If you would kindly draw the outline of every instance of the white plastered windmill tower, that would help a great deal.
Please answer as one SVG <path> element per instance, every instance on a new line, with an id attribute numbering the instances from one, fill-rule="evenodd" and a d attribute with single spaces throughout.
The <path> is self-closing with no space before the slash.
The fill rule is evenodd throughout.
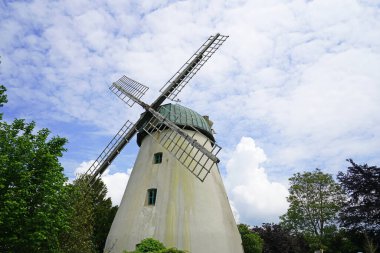
<path id="1" fill-rule="evenodd" d="M 141 240 L 150 237 L 160 240 L 168 247 L 175 247 L 194 253 L 243 253 L 240 236 L 231 210 L 217 164 L 219 160 L 216 156 L 221 149 L 215 142 L 211 128 L 211 121 L 192 110 L 177 104 L 168 104 L 162 105 L 167 98 L 173 100 L 195 74 L 221 45 L 229 37 L 218 34 L 210 37 L 168 82 L 161 90 L 162 94 L 150 105 L 146 104 L 140 100 L 149 88 L 129 78 L 124 76 L 111 85 L 110 89 L 120 98 L 130 106 L 137 103 L 146 110 L 135 124 L 127 121 L 86 173 L 90 176 L 90 184 L 101 175 L 129 141 L 137 134 L 137 141 L 140 149 L 121 202 L 107 238 L 104 252 L 111 252 L 120 253 L 124 250 L 132 251 Z"/>

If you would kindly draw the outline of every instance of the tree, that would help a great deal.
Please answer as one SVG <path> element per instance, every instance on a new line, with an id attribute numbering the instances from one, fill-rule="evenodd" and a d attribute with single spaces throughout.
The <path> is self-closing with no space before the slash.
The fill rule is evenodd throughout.
<path id="1" fill-rule="evenodd" d="M 62 232 L 60 236 L 61 248 L 64 253 L 75 253 L 79 252 L 84 253 L 96 253 L 94 239 L 94 215 L 92 198 L 87 195 L 90 191 L 90 186 L 80 177 L 71 184 L 66 185 L 69 197 L 66 203 L 66 207 L 68 214 L 68 229 Z"/>
<path id="2" fill-rule="evenodd" d="M 348 168 L 346 173 L 340 172 L 338 173 L 337 178 L 348 197 L 345 202 L 340 214 L 340 221 L 342 226 L 346 228 L 358 231 L 364 231 L 371 234 L 380 234 L 380 168 L 375 166 L 368 166 L 367 164 L 361 165 L 354 163 L 352 159 L 347 159 L 352 164 Z"/>
<path id="3" fill-rule="evenodd" d="M 4 105 L 7 101 L 7 97 L 5 93 L 6 92 L 6 88 L 2 85 L 0 85 L 0 107 L 3 107 L 3 103 Z M 0 120 L 2 120 L 2 115 L 4 114 L 0 113 Z"/>
<path id="4" fill-rule="evenodd" d="M 71 184 L 67 184 L 67 179 L 63 173 L 63 169 L 58 160 L 65 150 L 64 146 L 67 140 L 59 137 L 49 137 L 50 131 L 45 129 L 35 132 L 35 122 L 27 123 L 21 119 L 16 119 L 10 124 L 2 121 L 2 114 L 0 114 L 0 252 L 97 252 L 102 252 L 107 235 L 118 207 L 113 207 L 110 198 L 106 198 L 107 188 L 99 178 L 91 187 L 81 177 Z M 0 107 L 7 102 L 6 88 L 0 84 Z"/>
<path id="5" fill-rule="evenodd" d="M 53 252 L 59 250 L 59 233 L 67 227 L 67 215 L 64 204 L 67 199 L 67 195 L 64 185 L 66 179 L 63 173 L 63 169 L 58 160 L 62 155 L 66 139 L 58 137 L 49 138 L 50 130 L 42 129 L 34 134 L 35 122 L 27 123 L 21 119 L 16 119 L 10 124 L 0 120 L 0 252 Z M 2 101 L 5 101 L 2 93 Z"/>
<path id="6" fill-rule="evenodd" d="M 79 175 L 76 180 L 74 180 L 72 184 L 68 184 L 70 198 L 67 204 L 67 208 L 70 214 L 69 223 L 70 228 L 66 233 L 62 234 L 62 245 L 65 252 L 89 252 L 103 252 L 104 246 L 109 230 L 118 207 L 116 206 L 112 207 L 112 203 L 110 198 L 106 198 L 107 190 L 106 186 L 100 178 L 98 178 L 91 184 L 89 184 L 90 175 Z"/>
<path id="7" fill-rule="evenodd" d="M 322 173 L 318 168 L 312 172 L 296 173 L 289 179 L 290 183 L 289 196 L 287 199 L 290 204 L 286 214 L 280 217 L 281 221 L 281 225 L 289 229 L 295 233 L 301 233 L 305 235 L 310 245 L 317 249 L 323 249 L 323 242 L 327 233 L 335 226 L 336 216 L 342 205 L 344 198 L 343 192 L 339 185 L 335 182 L 330 174 Z"/>
<path id="8" fill-rule="evenodd" d="M 265 223 L 261 227 L 255 226 L 257 227 L 252 228 L 252 231 L 257 233 L 264 241 L 263 249 L 263 253 L 275 253 L 279 252 L 286 253 L 302 253 L 309 252 L 310 250 L 305 240 L 302 235 L 295 235 L 291 234 L 289 230 L 285 228 L 278 224 L 271 224 Z"/>
<path id="9" fill-rule="evenodd" d="M 95 222 L 94 225 L 94 238 L 93 238 L 95 246 L 97 252 L 103 252 L 108 233 L 112 224 L 114 218 L 118 209 L 118 206 L 112 206 L 111 198 L 106 197 L 107 192 L 107 188 L 101 178 L 97 178 L 90 188 L 90 192 L 89 196 L 91 196 L 92 201 L 93 213 Z"/>
<path id="10" fill-rule="evenodd" d="M 378 245 L 371 239 L 369 238 L 367 234 L 365 234 L 365 244 L 364 248 L 366 253 L 376 253 L 377 249 L 378 249 Z"/>
<path id="11" fill-rule="evenodd" d="M 363 236 L 362 234 L 352 233 L 351 231 L 347 231 L 344 229 L 335 229 L 334 231 L 330 231 L 328 234 L 328 238 L 326 238 L 324 242 L 328 251 L 328 252 L 341 253 L 353 253 L 362 252 L 363 250 Z"/>
<path id="12" fill-rule="evenodd" d="M 256 233 L 249 229 L 248 225 L 244 224 L 239 224 L 238 227 L 239 232 L 241 236 L 243 248 L 245 253 L 261 253 L 263 249 L 263 243 L 264 243 L 261 237 Z"/>

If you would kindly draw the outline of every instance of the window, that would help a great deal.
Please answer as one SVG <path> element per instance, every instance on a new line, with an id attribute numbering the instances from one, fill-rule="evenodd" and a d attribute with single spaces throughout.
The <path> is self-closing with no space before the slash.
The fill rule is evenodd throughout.
<path id="1" fill-rule="evenodd" d="M 148 205 L 155 205 L 157 192 L 157 189 L 153 188 L 154 189 L 148 189 Z"/>
<path id="2" fill-rule="evenodd" d="M 162 163 L 162 152 L 158 152 L 160 153 L 155 153 L 154 156 L 154 164 L 157 164 Z"/>

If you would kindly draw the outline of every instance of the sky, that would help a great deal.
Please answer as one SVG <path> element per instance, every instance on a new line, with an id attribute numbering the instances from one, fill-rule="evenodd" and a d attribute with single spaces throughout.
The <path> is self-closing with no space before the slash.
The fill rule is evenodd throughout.
<path id="1" fill-rule="evenodd" d="M 269 0 L 195 1 L 123 1 L 119 0 L 101 1 L 0 1 L 0 83 L 6 86 L 9 102 L 1 109 L 7 122 L 19 118 L 36 121 L 38 129 L 49 128 L 53 134 L 68 138 L 67 151 L 60 160 L 67 177 L 72 180 L 78 172 L 85 171 L 126 121 L 135 122 L 143 111 L 137 105 L 130 109 L 107 88 L 123 74 L 151 88 L 142 99 L 147 103 L 153 102 L 162 87 L 211 34 L 221 33 L 230 37 L 190 82 L 180 94 L 181 104 L 209 117 L 214 123 L 215 137 L 222 150 L 220 154 L 220 169 L 229 199 L 237 222 L 256 225 L 266 222 L 279 222 L 279 216 L 287 211 L 288 178 L 297 172 L 310 171 L 318 168 L 334 176 L 349 165 L 346 159 L 351 158 L 358 164 L 380 165 L 380 2 L 373 0 L 355 0 L 273 1 Z M 138 151 L 136 140 L 131 141 L 103 176 L 114 205 L 119 203 Z"/>

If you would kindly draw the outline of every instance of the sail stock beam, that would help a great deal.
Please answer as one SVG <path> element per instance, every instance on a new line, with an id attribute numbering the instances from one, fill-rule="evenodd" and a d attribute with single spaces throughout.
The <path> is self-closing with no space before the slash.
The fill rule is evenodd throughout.
<path id="1" fill-rule="evenodd" d="M 146 92 L 149 88 L 146 86 L 124 75 L 118 80 L 111 85 L 109 89 L 128 105 L 131 107 L 135 104 L 136 100 L 133 98 L 137 98 L 139 101 L 141 98 Z"/>
<path id="2" fill-rule="evenodd" d="M 93 183 L 97 177 L 101 175 L 112 162 L 124 147 L 133 137 L 136 132 L 135 126 L 128 120 L 121 128 L 94 162 L 86 172 L 87 175 L 90 175 L 90 183 Z"/>
<path id="3" fill-rule="evenodd" d="M 167 118 L 173 118 L 173 116 L 165 117 L 161 115 L 161 114 L 150 108 L 152 115 L 149 121 L 148 120 L 142 129 L 148 134 L 182 164 L 187 169 L 201 181 L 203 182 L 214 166 L 219 163 L 219 159 L 216 156 L 222 148 L 207 138 L 206 137 L 204 142 L 202 143 L 196 140 L 196 135 L 204 135 L 194 128 L 189 129 L 189 126 L 186 126 L 187 130 L 191 130 L 191 132 L 186 131 L 185 126 L 181 128 Z M 178 117 L 176 114 L 174 117 Z"/>
<path id="4" fill-rule="evenodd" d="M 209 37 L 206 41 L 172 77 L 160 90 L 161 95 L 150 105 L 144 103 L 141 98 L 149 88 L 146 86 L 124 75 L 110 86 L 110 90 L 117 95 L 120 99 L 131 107 L 136 103 L 143 107 L 146 111 L 135 124 L 128 120 L 118 132 L 87 171 L 86 174 L 90 175 L 90 185 L 103 173 L 116 157 L 138 131 L 143 130 L 148 134 L 167 150 L 182 164 L 199 179 L 203 182 L 210 171 L 219 161 L 216 156 L 221 149 L 216 143 L 206 138 L 205 143 L 199 143 L 195 138 L 195 134 L 202 134 L 196 129 L 186 125 L 186 129 L 182 129 L 174 123 L 160 114 L 157 110 L 160 106 L 167 98 L 175 101 L 177 96 L 192 78 L 224 42 L 229 37 L 218 34 Z M 158 137 L 154 132 L 161 132 L 166 129 L 171 129 Z M 191 137 L 186 130 L 193 130 Z"/>
<path id="5" fill-rule="evenodd" d="M 160 90 L 161 94 L 151 106 L 153 109 L 157 109 L 163 102 L 167 98 L 173 101 L 177 102 L 175 99 L 185 86 L 215 52 L 224 42 L 229 36 L 222 35 L 218 34 L 209 37 L 207 41 L 193 54 L 190 58 L 172 77 Z"/>

